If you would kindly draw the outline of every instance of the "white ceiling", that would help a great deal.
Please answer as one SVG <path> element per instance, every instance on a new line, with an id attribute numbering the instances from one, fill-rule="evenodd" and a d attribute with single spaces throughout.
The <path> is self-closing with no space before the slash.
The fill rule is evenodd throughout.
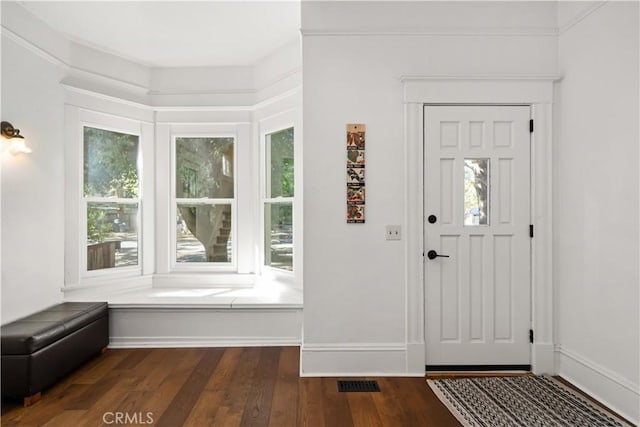
<path id="1" fill-rule="evenodd" d="M 293 41 L 299 36 L 300 20 L 300 1 L 236 1 L 146 1 L 128 2 L 104 1 L 21 1 L 22 6 L 50 26 L 74 41 L 152 67 L 192 67 L 253 65 L 260 59 L 282 46 Z"/>

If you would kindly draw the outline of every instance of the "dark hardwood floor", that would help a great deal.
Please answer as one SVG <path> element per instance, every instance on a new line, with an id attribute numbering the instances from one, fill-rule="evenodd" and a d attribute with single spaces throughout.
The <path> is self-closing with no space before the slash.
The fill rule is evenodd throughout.
<path id="1" fill-rule="evenodd" d="M 336 378 L 299 378 L 299 347 L 254 347 L 250 348 L 115 349 L 93 359 L 83 367 L 43 393 L 41 401 L 28 408 L 21 407 L 21 402 L 3 401 L 0 423 L 4 426 L 20 425 L 75 426 L 124 425 L 183 426 L 328 426 L 332 427 L 363 426 L 426 426 L 443 427 L 460 425 L 434 395 L 423 378 L 365 378 L 378 380 L 382 392 L 374 393 L 341 393 L 337 391 Z"/>

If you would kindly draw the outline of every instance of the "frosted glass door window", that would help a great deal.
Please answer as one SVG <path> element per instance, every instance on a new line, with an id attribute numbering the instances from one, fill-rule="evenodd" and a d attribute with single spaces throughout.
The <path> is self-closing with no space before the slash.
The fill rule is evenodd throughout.
<path id="1" fill-rule="evenodd" d="M 490 191 L 489 187 L 490 173 L 490 164 L 489 159 L 464 159 L 464 226 L 489 225 L 489 197 Z"/>

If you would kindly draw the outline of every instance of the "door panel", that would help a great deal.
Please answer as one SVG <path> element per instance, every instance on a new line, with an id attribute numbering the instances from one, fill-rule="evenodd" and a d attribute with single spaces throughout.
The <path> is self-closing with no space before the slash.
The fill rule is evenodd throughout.
<path id="1" fill-rule="evenodd" d="M 530 346 L 528 339 L 530 320 L 530 240 L 528 234 L 530 219 L 530 161 L 529 106 L 425 106 L 425 217 L 436 215 L 436 223 L 425 222 L 425 254 L 430 250 L 449 257 L 425 258 L 426 355 L 428 365 L 530 365 Z"/>

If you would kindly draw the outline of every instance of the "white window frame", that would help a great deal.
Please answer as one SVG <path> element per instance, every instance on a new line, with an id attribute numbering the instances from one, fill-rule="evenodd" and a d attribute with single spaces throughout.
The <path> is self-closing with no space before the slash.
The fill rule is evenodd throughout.
<path id="1" fill-rule="evenodd" d="M 153 205 L 153 189 L 152 174 L 153 166 L 151 148 L 153 144 L 153 132 L 150 124 L 142 121 L 67 105 L 65 109 L 66 134 L 65 165 L 66 209 L 65 234 L 66 238 L 65 251 L 65 288 L 81 287 L 99 285 L 111 279 L 133 278 L 138 277 L 153 270 L 153 262 L 148 261 L 153 252 L 153 237 L 151 231 L 153 226 L 152 211 L 146 212 L 145 207 L 149 204 Z M 138 175 L 139 185 L 137 198 L 96 197 L 85 197 L 84 192 L 84 127 L 88 127 L 138 136 Z M 117 267 L 94 270 L 87 270 L 87 205 L 94 202 L 103 203 L 137 204 L 138 263 L 134 266 Z M 145 167 L 145 163 L 151 163 Z"/>
<path id="2" fill-rule="evenodd" d="M 82 144 L 84 145 L 84 128 L 88 127 L 101 130 L 136 136 L 138 137 L 137 167 L 138 173 L 138 197 L 134 198 L 104 197 L 86 197 L 84 194 L 84 172 L 82 182 L 82 200 L 81 207 L 82 211 L 80 224 L 82 241 L 84 242 L 85 250 L 81 251 L 81 255 L 82 277 L 99 277 L 110 276 L 117 271 L 123 274 L 140 275 L 142 271 L 142 241 L 141 237 L 142 225 L 142 172 L 142 148 L 141 133 L 139 129 L 137 133 L 118 127 L 105 126 L 99 123 L 85 122 L 80 122 L 80 131 L 83 136 Z M 136 218 L 137 224 L 137 264 L 133 266 L 117 267 L 94 270 L 88 270 L 87 261 L 87 250 L 86 250 L 88 238 L 87 233 L 87 210 L 90 203 L 112 203 L 121 204 L 138 205 Z M 84 147 L 81 162 L 84 168 Z"/>
<path id="3" fill-rule="evenodd" d="M 200 131 L 198 132 L 177 132 L 171 134 L 170 143 L 170 194 L 169 198 L 170 232 L 169 247 L 170 259 L 170 271 L 179 273 L 192 272 L 236 272 L 238 267 L 238 258 L 239 254 L 238 245 L 238 214 L 237 210 L 238 202 L 238 133 L 217 131 L 207 132 Z M 234 195 L 233 199 L 217 198 L 181 198 L 179 202 L 200 205 L 214 205 L 225 204 L 231 206 L 232 225 L 231 229 L 232 241 L 231 262 L 226 263 L 206 262 L 177 262 L 177 225 L 176 221 L 177 213 L 176 182 L 176 142 L 178 138 L 233 138 L 234 159 L 233 163 Z"/>
<path id="4" fill-rule="evenodd" d="M 297 240 L 298 231 L 296 226 L 297 222 L 296 218 L 297 212 L 296 196 L 299 192 L 298 185 L 298 157 L 297 153 L 298 149 L 296 124 L 293 110 L 289 110 L 259 121 L 259 136 L 259 184 L 260 198 L 259 235 L 260 261 L 259 270 L 262 276 L 266 278 L 281 279 L 287 281 L 292 281 L 297 273 L 297 258 L 296 253 L 298 249 Z M 267 161 L 266 140 L 267 136 L 293 127 L 294 133 L 294 197 L 267 198 Z M 293 258 L 292 263 L 292 271 L 282 269 L 266 265 L 266 237 L 265 208 L 268 203 L 290 203 L 292 207 Z"/>

